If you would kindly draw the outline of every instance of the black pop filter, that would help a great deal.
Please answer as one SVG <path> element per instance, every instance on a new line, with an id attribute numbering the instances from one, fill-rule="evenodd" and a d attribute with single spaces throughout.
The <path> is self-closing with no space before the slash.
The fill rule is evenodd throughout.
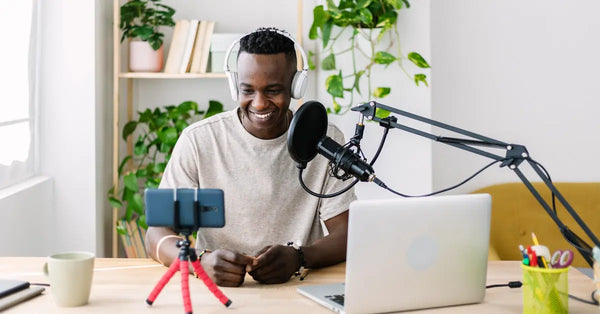
<path id="1" fill-rule="evenodd" d="M 300 164 L 305 165 L 317 155 L 317 145 L 320 139 L 326 135 L 328 123 L 327 112 L 324 106 L 320 103 L 316 101 L 309 101 L 300 106 L 294 115 L 289 128 L 287 139 L 288 152 L 293 160 Z"/>

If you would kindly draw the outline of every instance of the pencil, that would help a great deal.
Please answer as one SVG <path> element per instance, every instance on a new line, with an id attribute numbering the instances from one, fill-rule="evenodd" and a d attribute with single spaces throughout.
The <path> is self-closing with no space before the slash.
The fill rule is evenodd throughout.
<path id="1" fill-rule="evenodd" d="M 537 238 L 533 231 L 531 234 L 534 245 L 539 245 L 538 239 Z M 546 261 L 544 257 L 540 255 L 542 262 L 542 264 L 544 268 L 548 268 L 547 262 Z"/>

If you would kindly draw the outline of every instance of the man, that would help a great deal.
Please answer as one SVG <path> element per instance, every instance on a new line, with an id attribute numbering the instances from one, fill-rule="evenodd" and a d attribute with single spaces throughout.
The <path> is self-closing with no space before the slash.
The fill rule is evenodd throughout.
<path id="1" fill-rule="evenodd" d="M 279 30 L 268 28 L 258 30 L 239 39 L 240 50 L 237 57 L 237 80 L 232 88 L 237 91 L 239 102 L 238 108 L 195 123 L 184 130 L 176 145 L 161 182 L 160 188 L 215 188 L 224 189 L 226 224 L 222 229 L 199 229 L 196 248 L 199 252 L 201 264 L 211 278 L 220 286 L 240 286 L 247 272 L 260 283 L 285 283 L 300 267 L 315 268 L 334 264 L 345 260 L 349 202 L 355 199 L 353 190 L 338 197 L 329 199 L 319 199 L 311 196 L 300 187 L 297 177 L 297 169 L 287 150 L 286 141 L 288 128 L 293 115 L 290 109 L 292 79 L 296 71 L 296 54 L 293 40 Z M 146 238 L 147 250 L 153 258 L 168 266 L 176 258 L 179 251 L 175 244 L 178 240 L 173 231 L 167 228 L 149 227 Z M 305 169 L 304 176 L 307 186 L 322 193 L 332 193 L 349 184 L 329 177 L 327 160 L 319 155 Z M 343 135 L 337 128 L 330 125 L 327 134 L 338 142 L 343 142 Z M 328 236 L 323 236 L 321 219 L 327 228 Z M 287 242 L 293 242 L 300 247 L 288 246 Z"/>

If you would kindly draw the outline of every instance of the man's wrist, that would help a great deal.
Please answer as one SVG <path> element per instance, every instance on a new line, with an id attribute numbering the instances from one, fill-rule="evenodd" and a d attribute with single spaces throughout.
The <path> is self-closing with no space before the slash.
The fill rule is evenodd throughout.
<path id="1" fill-rule="evenodd" d="M 304 252 L 302 248 L 302 246 L 300 246 L 291 241 L 287 242 L 287 246 L 289 246 L 293 248 L 296 252 L 298 258 L 298 262 L 299 266 L 296 272 L 295 273 L 296 276 L 299 276 L 302 272 L 303 268 L 306 267 L 306 262 Z"/>

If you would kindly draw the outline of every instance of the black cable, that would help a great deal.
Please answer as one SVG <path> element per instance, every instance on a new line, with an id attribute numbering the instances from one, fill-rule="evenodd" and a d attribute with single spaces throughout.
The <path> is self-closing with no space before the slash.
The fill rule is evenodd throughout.
<path id="1" fill-rule="evenodd" d="M 330 194 L 322 194 L 314 192 L 307 187 L 304 183 L 302 178 L 303 168 L 299 168 L 299 181 L 303 189 L 308 193 L 313 196 L 320 198 L 330 198 L 338 196 L 346 192 L 356 184 L 356 183 L 360 180 L 356 179 L 350 184 L 345 188 L 337 192 Z"/>
<path id="2" fill-rule="evenodd" d="M 504 160 L 498 160 L 492 162 L 481 169 L 463 181 L 453 186 L 434 192 L 428 194 L 418 195 L 408 195 L 400 193 L 390 188 L 384 183 L 376 177 L 373 182 L 385 189 L 397 195 L 404 197 L 424 197 L 436 195 L 456 188 L 464 184 L 469 181 L 482 172 L 493 165 Z"/>
<path id="3" fill-rule="evenodd" d="M 511 281 L 507 284 L 498 284 L 488 285 L 487 284 L 486 289 L 499 287 L 503 287 L 518 288 L 522 286 L 522 282 L 520 281 Z"/>
<path id="4" fill-rule="evenodd" d="M 594 297 L 594 294 L 596 293 L 592 292 L 591 297 L 592 301 L 586 300 L 575 296 L 570 294 L 568 296 L 573 299 L 580 302 L 592 305 L 599 305 L 598 300 L 597 301 Z"/>
<path id="5" fill-rule="evenodd" d="M 323 198 L 330 198 L 338 196 L 344 193 L 357 184 L 359 180 L 357 178 L 350 184 L 345 188 L 337 192 L 330 194 L 322 194 L 314 192 L 307 187 L 303 181 L 302 174 L 304 168 L 299 167 L 299 180 L 300 184 L 305 191 L 311 195 L 316 197 Z M 378 148 L 372 160 L 369 164 L 372 166 L 375 162 L 379 156 L 380 152 L 381 152 L 386 140 L 389 130 L 390 129 L 386 128 L 382 137 Z M 358 148 L 360 153 L 363 152 Z M 338 176 L 333 175 L 334 177 Z"/>

